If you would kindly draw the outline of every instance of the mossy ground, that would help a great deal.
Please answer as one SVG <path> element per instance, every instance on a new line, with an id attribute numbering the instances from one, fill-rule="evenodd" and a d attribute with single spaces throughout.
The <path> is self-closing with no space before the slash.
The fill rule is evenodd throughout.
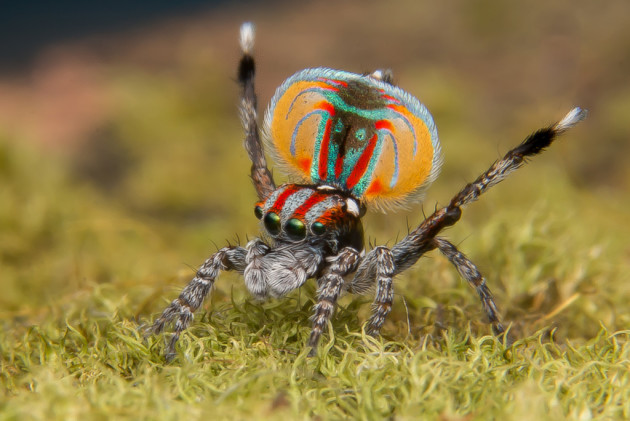
<path id="1" fill-rule="evenodd" d="M 253 209 L 254 197 L 235 113 L 235 89 L 221 89 L 222 83 L 209 83 L 207 73 L 153 78 L 120 69 L 111 75 L 111 90 L 120 101 L 119 111 L 78 159 L 63 158 L 26 147 L 17 138 L 0 139 L 0 419 L 340 419 L 535 419 L 621 419 L 630 417 L 630 299 L 627 198 L 619 194 L 579 190 L 564 173 L 563 145 L 557 145 L 465 210 L 462 221 L 445 233 L 481 267 L 517 342 L 509 349 L 488 333 L 477 297 L 442 257 L 433 252 L 396 280 L 395 306 L 380 339 L 367 338 L 362 331 L 371 297 L 344 297 L 316 358 L 308 358 L 305 348 L 314 293 L 312 284 L 282 300 L 260 304 L 249 299 L 238 276 L 225 274 L 178 345 L 176 358 L 170 363 L 163 362 L 164 336 L 143 338 L 142 330 L 191 277 L 196 266 L 226 239 L 235 242 L 257 234 Z M 470 123 L 438 110 L 446 156 L 445 169 L 424 203 L 428 212 L 496 159 L 496 143 L 481 143 Z M 365 229 L 372 242 L 389 244 L 422 219 L 419 206 L 404 214 L 368 215 Z M 503 150 L 519 141 L 513 129 L 492 132 Z M 427 104 L 448 96 L 450 83 L 437 79 Z M 559 143 L 576 141 L 587 122 L 565 135 Z"/>

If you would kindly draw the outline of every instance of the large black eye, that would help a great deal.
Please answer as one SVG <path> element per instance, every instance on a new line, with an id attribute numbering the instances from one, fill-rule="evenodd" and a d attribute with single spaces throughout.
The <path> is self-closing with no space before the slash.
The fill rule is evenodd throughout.
<path id="1" fill-rule="evenodd" d="M 260 220 L 262 218 L 263 214 L 263 210 L 261 206 L 257 205 L 254 210 L 254 211 L 256 218 Z"/>
<path id="2" fill-rule="evenodd" d="M 285 230 L 290 238 L 294 240 L 300 240 L 306 237 L 306 228 L 304 223 L 298 219 L 294 218 L 289 219 L 285 225 Z"/>
<path id="3" fill-rule="evenodd" d="M 269 212 L 264 218 L 264 224 L 267 230 L 270 234 L 275 235 L 279 234 L 280 230 L 280 218 L 276 213 L 272 212 Z"/>
<path id="4" fill-rule="evenodd" d="M 316 235 L 322 235 L 325 233 L 326 229 L 323 223 L 319 222 L 314 222 L 311 226 L 311 231 Z"/>

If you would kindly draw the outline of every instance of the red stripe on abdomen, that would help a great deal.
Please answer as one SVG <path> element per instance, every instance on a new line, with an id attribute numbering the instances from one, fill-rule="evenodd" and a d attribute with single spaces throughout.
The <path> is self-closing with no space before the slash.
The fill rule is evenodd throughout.
<path id="1" fill-rule="evenodd" d="M 327 167 L 329 151 L 330 133 L 331 132 L 332 120 L 333 119 L 329 118 L 326 125 L 323 137 L 320 148 L 319 165 L 318 172 L 320 180 L 326 181 L 327 177 Z"/>
<path id="2" fill-rule="evenodd" d="M 335 164 L 335 179 L 339 179 L 341 175 L 343 168 L 344 155 L 340 153 L 338 153 Z"/>
<path id="3" fill-rule="evenodd" d="M 385 129 L 391 131 L 393 131 L 394 126 L 393 125 L 389 120 L 379 120 L 375 122 L 375 129 L 378 130 Z"/>
<path id="4" fill-rule="evenodd" d="M 373 154 L 378 138 L 379 137 L 375 134 L 369 141 L 368 145 L 359 158 L 355 165 L 346 182 L 346 186 L 348 190 L 352 190 L 353 188 L 359 181 L 366 171 Z"/>

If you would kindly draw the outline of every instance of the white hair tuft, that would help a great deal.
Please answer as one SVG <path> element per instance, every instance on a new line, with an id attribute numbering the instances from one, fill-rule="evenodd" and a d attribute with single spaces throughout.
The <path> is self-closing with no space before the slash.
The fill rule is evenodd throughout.
<path id="1" fill-rule="evenodd" d="M 376 70 L 370 75 L 374 78 L 378 80 L 382 80 L 383 78 L 383 71 L 379 69 L 380 70 Z"/>
<path id="2" fill-rule="evenodd" d="M 249 22 L 246 22 L 241 25 L 240 30 L 240 45 L 243 53 L 247 54 L 251 54 L 254 46 L 255 34 L 255 27 L 253 23 Z"/>
<path id="3" fill-rule="evenodd" d="M 561 133 L 575 126 L 576 124 L 585 119 L 588 113 L 587 110 L 578 107 L 573 108 L 562 120 L 555 124 L 553 128 L 556 132 Z"/>

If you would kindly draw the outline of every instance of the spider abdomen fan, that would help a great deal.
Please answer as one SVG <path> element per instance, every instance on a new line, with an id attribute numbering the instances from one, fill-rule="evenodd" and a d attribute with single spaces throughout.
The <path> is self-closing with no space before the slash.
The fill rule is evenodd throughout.
<path id="1" fill-rule="evenodd" d="M 305 183 L 330 185 L 350 193 L 370 206 L 382 210 L 403 206 L 408 202 L 420 199 L 424 190 L 437 176 L 442 161 L 437 132 L 432 116 L 416 98 L 397 87 L 371 76 L 323 68 L 302 70 L 285 81 L 278 89 L 273 97 L 265 118 L 266 142 L 277 163 L 290 175 Z"/>

